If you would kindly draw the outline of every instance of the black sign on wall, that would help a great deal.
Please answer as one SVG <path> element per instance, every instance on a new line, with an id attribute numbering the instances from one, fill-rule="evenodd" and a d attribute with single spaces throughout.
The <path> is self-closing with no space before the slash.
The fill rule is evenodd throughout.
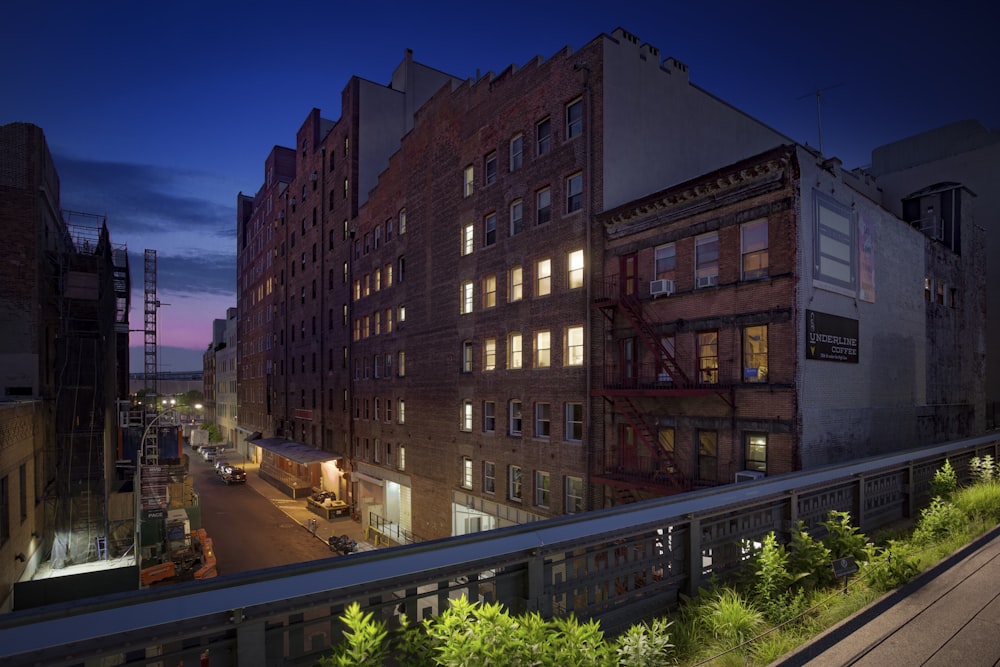
<path id="1" fill-rule="evenodd" d="M 859 325 L 857 320 L 828 314 L 806 309 L 806 359 L 835 361 L 850 363 L 858 363 L 859 357 L 858 337 Z"/>

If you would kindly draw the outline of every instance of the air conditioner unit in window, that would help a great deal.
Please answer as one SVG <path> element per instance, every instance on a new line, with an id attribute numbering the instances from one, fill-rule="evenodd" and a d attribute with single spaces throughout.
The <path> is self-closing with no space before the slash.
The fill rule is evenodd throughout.
<path id="1" fill-rule="evenodd" d="M 697 282 L 697 287 L 702 288 L 716 286 L 718 281 L 718 275 L 707 275 L 698 277 Z"/>
<path id="2" fill-rule="evenodd" d="M 674 292 L 674 281 L 667 279 L 658 279 L 650 281 L 649 288 L 650 295 L 654 297 L 662 295 L 672 295 Z"/>
<path id="3" fill-rule="evenodd" d="M 759 480 L 765 477 L 765 473 L 760 471 L 743 470 L 735 473 L 735 483 Z"/>

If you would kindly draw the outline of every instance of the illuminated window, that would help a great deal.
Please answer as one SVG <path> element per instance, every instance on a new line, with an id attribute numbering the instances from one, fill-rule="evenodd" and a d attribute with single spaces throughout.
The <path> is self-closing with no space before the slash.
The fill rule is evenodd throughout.
<path id="1" fill-rule="evenodd" d="M 496 364 L 496 338 L 487 338 L 484 340 L 483 353 L 483 367 L 484 371 L 490 371 L 495 370 Z"/>
<path id="2" fill-rule="evenodd" d="M 472 254 L 474 250 L 474 227 L 472 223 L 468 223 L 462 227 L 462 254 L 463 256 Z"/>
<path id="3" fill-rule="evenodd" d="M 467 165 L 464 170 L 464 189 L 463 191 L 464 197 L 468 197 L 472 195 L 474 191 L 474 167 L 471 165 Z"/>
<path id="4" fill-rule="evenodd" d="M 744 461 L 745 469 L 767 473 L 767 437 L 766 433 L 744 433 L 745 442 Z"/>
<path id="5" fill-rule="evenodd" d="M 568 254 L 568 289 L 574 289 L 583 287 L 584 283 L 584 254 L 582 249 L 573 251 Z"/>
<path id="6" fill-rule="evenodd" d="M 484 277 L 483 280 L 483 308 L 492 308 L 496 306 L 496 276 L 491 274 Z"/>
<path id="7" fill-rule="evenodd" d="M 580 366 L 584 365 L 584 338 L 582 326 L 574 326 L 566 329 L 564 345 L 564 360 L 563 362 L 565 366 Z"/>
<path id="8" fill-rule="evenodd" d="M 520 369 L 523 365 L 522 338 L 521 333 L 513 333 L 508 336 L 508 361 L 507 365 L 509 369 Z"/>
<path id="9" fill-rule="evenodd" d="M 473 281 L 464 281 L 461 286 L 461 301 L 460 314 L 468 314 L 473 312 Z"/>
<path id="10" fill-rule="evenodd" d="M 516 265 L 510 268 L 509 274 L 508 302 L 514 302 L 523 299 L 523 271 L 521 266 Z"/>
<path id="11" fill-rule="evenodd" d="M 718 331 L 713 331 L 697 332 L 697 352 L 699 376 L 699 381 L 704 384 L 713 384 L 718 382 L 719 365 L 718 352 Z"/>
<path id="12" fill-rule="evenodd" d="M 536 471 L 534 480 L 535 486 L 535 505 L 548 508 L 550 501 L 550 476 L 548 472 Z"/>
<path id="13" fill-rule="evenodd" d="M 551 280 L 551 259 L 543 259 L 536 262 L 536 296 L 544 296 L 550 294 L 552 285 Z"/>
<path id="14" fill-rule="evenodd" d="M 541 368 L 549 367 L 551 361 L 550 357 L 551 351 L 551 336 L 549 331 L 540 331 L 535 333 L 534 340 L 534 367 Z"/>
<path id="15" fill-rule="evenodd" d="M 768 326 L 744 327 L 743 334 L 743 381 L 748 383 L 761 382 L 766 382 L 768 377 Z"/>

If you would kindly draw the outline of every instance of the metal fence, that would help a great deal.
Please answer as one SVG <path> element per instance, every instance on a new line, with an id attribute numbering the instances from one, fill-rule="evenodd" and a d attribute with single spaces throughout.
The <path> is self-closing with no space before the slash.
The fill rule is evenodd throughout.
<path id="1" fill-rule="evenodd" d="M 416 620 L 440 613 L 455 596 L 503 603 L 513 612 L 538 611 L 544 618 L 569 614 L 600 620 L 609 635 L 674 606 L 680 593 L 692 593 L 710 576 L 725 576 L 745 559 L 744 543 L 760 541 L 771 530 L 786 538 L 797 520 L 814 529 L 834 510 L 851 512 L 853 523 L 867 533 L 915 515 L 929 500 L 932 474 L 949 458 L 960 480 L 969 478 L 971 458 L 988 454 L 997 459 L 1000 433 L 860 461 L 470 535 L 365 552 L 313 562 L 9 614 L 0 619 L 0 660 L 5 665 L 127 664 L 172 667 L 182 661 L 193 665 L 207 649 L 211 665 L 312 665 L 341 638 L 340 614 L 353 601 L 392 625 L 403 611 Z"/>

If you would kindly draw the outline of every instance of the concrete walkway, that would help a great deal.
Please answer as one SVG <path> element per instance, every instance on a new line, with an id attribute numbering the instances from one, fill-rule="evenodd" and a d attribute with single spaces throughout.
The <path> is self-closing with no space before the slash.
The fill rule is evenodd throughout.
<path id="1" fill-rule="evenodd" d="M 879 667 L 951 666 L 972 667 L 1000 665 L 1000 526 L 972 544 L 950 556 L 903 587 L 889 594 L 773 664 L 780 667 L 853 665 Z"/>
<path id="2" fill-rule="evenodd" d="M 340 517 L 328 520 L 308 510 L 306 498 L 293 499 L 260 477 L 258 464 L 247 462 L 243 466 L 247 474 L 247 485 L 269 500 L 305 530 L 313 534 L 315 538 L 326 544 L 331 536 L 347 535 L 356 542 L 358 551 L 374 549 L 373 545 L 365 541 L 364 531 L 360 522 L 355 521 L 348 516 Z"/>

